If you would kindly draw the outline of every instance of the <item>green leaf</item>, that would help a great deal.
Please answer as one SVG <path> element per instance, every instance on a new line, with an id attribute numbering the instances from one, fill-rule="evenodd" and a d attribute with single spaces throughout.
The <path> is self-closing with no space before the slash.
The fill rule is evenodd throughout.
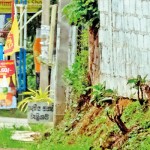
<path id="1" fill-rule="evenodd" d="M 127 84 L 131 84 L 134 83 L 135 84 L 139 81 L 137 79 L 133 78 L 131 79 L 129 79 L 127 83 Z"/>
<path id="2" fill-rule="evenodd" d="M 48 102 L 49 104 L 54 102 L 53 101 L 49 96 L 49 92 L 47 91 L 49 87 L 47 87 L 43 92 L 41 89 L 37 90 L 33 91 L 35 90 L 29 89 L 29 92 L 23 92 L 22 95 L 27 95 L 29 96 L 23 99 L 23 100 L 18 103 L 18 107 L 22 112 L 23 110 L 26 111 L 27 109 L 27 104 L 30 102 Z"/>

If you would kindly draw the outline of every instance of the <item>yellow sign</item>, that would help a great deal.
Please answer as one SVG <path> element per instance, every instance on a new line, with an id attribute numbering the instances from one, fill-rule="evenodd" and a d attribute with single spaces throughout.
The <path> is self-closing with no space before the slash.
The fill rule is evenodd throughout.
<path id="1" fill-rule="evenodd" d="M 29 13 L 33 13 L 37 12 L 41 7 L 42 9 L 42 0 L 27 0 L 27 10 L 28 8 L 27 12 Z M 4 1 L 0 0 L 0 13 L 11 13 L 11 8 L 12 6 L 11 2 L 12 4 L 12 0 L 2 0 Z"/>
<path id="2" fill-rule="evenodd" d="M 10 31 L 7 37 L 4 49 L 4 52 L 5 56 L 10 55 L 11 55 L 15 52 L 19 51 L 18 40 L 19 42 L 19 36 L 18 23 L 16 18 L 14 18 L 14 19 L 11 30 Z"/>

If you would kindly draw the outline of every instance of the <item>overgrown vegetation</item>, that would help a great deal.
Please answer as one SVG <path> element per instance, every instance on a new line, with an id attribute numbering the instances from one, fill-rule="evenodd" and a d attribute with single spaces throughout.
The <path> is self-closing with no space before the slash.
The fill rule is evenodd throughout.
<path id="1" fill-rule="evenodd" d="M 73 150 L 77 148 L 80 150 L 87 150 L 91 149 L 96 150 L 101 149 L 99 150 L 108 149 L 119 149 L 124 150 L 135 149 L 133 148 L 144 150 L 148 150 L 150 143 L 150 127 L 149 120 L 150 110 L 144 112 L 139 102 L 133 102 L 128 100 L 128 104 L 126 106 L 126 100 L 121 99 L 118 105 L 119 109 L 123 108 L 124 111 L 119 111 L 121 115 L 120 118 L 126 125 L 127 131 L 122 133 L 117 124 L 110 121 L 107 115 L 108 110 L 110 112 L 114 112 L 116 105 L 112 104 L 104 107 L 105 108 L 98 108 L 94 106 L 89 105 L 83 106 L 82 110 L 80 113 L 81 118 L 78 121 L 70 123 L 71 127 L 67 131 L 65 127 L 66 126 L 65 122 L 68 120 L 63 120 L 64 124 L 62 123 L 57 129 L 50 132 L 50 137 L 40 143 L 39 146 L 42 149 L 49 145 L 53 150 L 58 150 L 59 148 Z M 73 120 L 73 118 L 70 118 L 71 114 L 68 119 Z M 66 119 L 69 117 L 65 117 Z"/>
<path id="2" fill-rule="evenodd" d="M 88 65 L 88 51 L 84 50 L 81 51 L 81 52 L 76 58 L 75 62 L 69 70 L 69 68 L 67 69 L 66 70 L 64 74 L 64 78 L 68 86 L 70 86 L 71 90 L 71 98 L 73 98 L 74 103 L 75 103 L 80 100 L 81 96 L 86 94 L 86 87 L 90 86 L 89 85 L 88 78 L 88 73 L 87 69 Z"/>
<path id="3" fill-rule="evenodd" d="M 88 49 L 89 53 L 88 60 L 88 70 L 89 80 L 93 86 L 99 75 L 99 53 L 98 46 L 99 48 L 98 42 L 98 38 L 99 20 L 98 1 L 92 0 L 71 0 L 69 4 L 68 4 L 64 7 L 63 12 L 68 20 L 68 21 L 70 24 L 78 26 L 78 28 L 86 28 L 88 31 Z"/>
<path id="4" fill-rule="evenodd" d="M 35 141 L 35 143 L 27 143 L 15 141 L 11 141 L 10 137 L 14 129 L 5 129 L 0 130 L 1 140 L 0 142 L 1 148 L 24 148 L 28 150 L 45 150 L 50 148 L 52 150 L 67 150 L 65 149 L 74 150 L 87 150 L 91 149 L 96 150 L 101 150 L 108 149 L 114 150 L 118 149 L 123 150 L 130 150 L 134 149 L 141 150 L 149 150 L 150 144 L 150 125 L 149 121 L 150 109 L 148 109 L 145 113 L 138 101 L 133 101 L 125 99 L 120 99 L 118 102 L 118 106 L 123 109 L 121 118 L 124 123 L 129 130 L 126 134 L 123 134 L 116 124 L 109 120 L 107 113 L 109 110 L 109 114 L 114 113 L 116 105 L 114 104 L 108 105 L 104 107 L 98 107 L 91 105 L 86 105 L 82 106 L 82 111 L 78 113 L 79 121 L 74 121 L 76 116 L 71 116 L 72 112 L 67 112 L 65 118 L 61 124 L 54 129 L 46 128 L 40 125 L 32 126 L 32 130 L 41 132 L 42 136 Z M 73 128 L 68 128 L 66 131 L 66 120 L 68 123 L 68 127 L 69 125 Z"/>
<path id="5" fill-rule="evenodd" d="M 91 90 L 91 99 L 92 103 L 89 101 L 85 103 L 81 107 L 80 111 L 77 111 L 74 116 L 73 113 L 70 109 L 66 111 L 66 115 L 63 121 L 54 132 L 53 129 L 50 133 L 50 137 L 40 143 L 39 147 L 41 148 L 51 145 L 52 149 L 56 150 L 62 147 L 62 149 L 68 149 L 73 150 L 76 148 L 83 150 L 87 150 L 91 149 L 95 150 L 100 149 L 100 150 L 107 149 L 111 149 L 115 150 L 116 149 L 124 150 L 135 149 L 133 148 L 144 150 L 148 150 L 150 146 L 150 125 L 149 121 L 150 109 L 143 110 L 143 106 L 137 101 L 133 101 L 128 99 L 122 98 L 117 97 L 116 93 L 110 89 L 106 89 L 105 83 L 87 87 L 87 88 Z M 102 107 L 101 107 L 103 103 L 106 103 L 102 99 L 110 97 L 117 100 L 112 103 L 108 103 Z M 141 84 L 145 83 L 145 76 L 144 79 L 140 80 Z M 128 82 L 132 83 L 130 78 Z"/>
<path id="6" fill-rule="evenodd" d="M 91 97 L 90 102 L 96 104 L 98 106 L 102 106 L 104 103 L 105 102 L 113 103 L 111 102 L 116 100 L 116 92 L 111 89 L 106 89 L 105 81 L 103 84 L 99 84 L 101 83 L 88 87 L 87 88 L 87 89 L 91 89 Z"/>
<path id="7" fill-rule="evenodd" d="M 133 78 L 129 79 L 127 84 L 131 84 L 132 85 L 131 88 L 135 88 L 137 91 L 137 97 L 140 104 L 143 105 L 145 100 L 144 99 L 144 95 L 143 88 L 141 87 L 145 86 L 146 82 L 146 79 L 147 75 L 144 77 L 143 78 L 139 75 L 135 78 Z"/>
<path id="8" fill-rule="evenodd" d="M 83 97 L 84 104 L 81 105 L 81 109 L 75 113 L 69 109 L 66 113 L 65 119 L 55 132 L 52 132 L 52 136 L 56 137 L 57 133 L 61 135 L 58 139 L 54 139 L 50 138 L 50 141 L 45 142 L 53 143 L 53 142 L 60 145 L 64 142 L 65 147 L 71 150 L 71 146 L 77 145 L 78 139 L 85 137 L 91 141 L 87 147 L 82 147 L 83 150 L 94 149 L 92 150 L 103 149 L 120 149 L 124 150 L 129 149 L 135 149 L 135 147 L 139 149 L 146 150 L 150 145 L 150 140 L 149 135 L 146 139 L 144 136 L 150 134 L 150 126 L 149 126 L 147 114 L 150 114 L 150 109 L 143 109 L 143 105 L 145 105 L 145 99 L 143 86 L 146 82 L 146 76 L 143 78 L 140 76 L 128 80 L 128 84 L 132 85 L 132 88 L 137 90 L 137 96 L 138 102 L 129 100 L 122 98 L 117 97 L 116 93 L 114 90 L 106 88 L 105 84 L 96 84 L 95 80 L 98 76 L 99 70 L 98 71 L 99 66 L 98 55 L 99 57 L 98 44 L 98 39 L 99 17 L 97 3 L 97 1 L 91 0 L 72 0 L 69 4 L 65 6 L 63 11 L 70 24 L 78 26 L 79 29 L 85 28 L 88 29 L 88 43 L 87 48 L 89 52 L 88 55 L 88 63 L 86 67 L 86 71 L 90 84 L 84 85 L 85 74 L 80 74 L 79 68 L 75 67 L 76 63 L 82 63 L 79 61 L 74 63 L 72 67 L 64 73 L 66 78 L 70 80 L 66 81 L 71 88 L 71 94 L 73 94 L 72 100 L 77 102 L 77 106 L 80 101 L 82 94 L 85 93 L 89 97 Z M 82 52 L 82 42 L 79 49 L 79 52 Z M 140 139 L 143 139 L 143 143 L 141 147 L 140 143 Z M 85 143 L 80 140 L 80 145 L 83 145 Z M 150 88 L 146 88 L 150 92 Z M 143 138 L 139 137 L 143 134 Z M 76 139 L 72 138 L 76 136 Z M 108 103 L 105 102 L 108 100 Z M 57 149 L 56 147 L 53 149 Z"/>
<path id="9" fill-rule="evenodd" d="M 99 26 L 99 14 L 97 1 L 93 0 L 72 0 L 69 4 L 64 7 L 63 11 L 67 18 L 70 24 L 80 26 L 80 25 L 83 26 L 90 26 L 98 28 Z"/>

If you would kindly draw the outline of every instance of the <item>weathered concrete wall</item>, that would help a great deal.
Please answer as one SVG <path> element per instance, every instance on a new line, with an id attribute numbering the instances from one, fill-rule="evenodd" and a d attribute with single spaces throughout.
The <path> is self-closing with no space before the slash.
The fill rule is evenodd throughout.
<path id="1" fill-rule="evenodd" d="M 120 95 L 125 96 L 130 96 L 131 92 L 130 88 L 126 85 L 128 78 L 132 77 L 136 77 L 138 75 L 144 76 L 148 74 L 148 79 L 150 79 L 150 47 L 149 43 L 150 39 L 150 0 L 99 0 L 100 20 L 99 42 L 101 47 L 101 58 L 100 65 L 101 73 L 100 82 L 106 81 L 108 87 L 113 89 L 117 89 Z"/>

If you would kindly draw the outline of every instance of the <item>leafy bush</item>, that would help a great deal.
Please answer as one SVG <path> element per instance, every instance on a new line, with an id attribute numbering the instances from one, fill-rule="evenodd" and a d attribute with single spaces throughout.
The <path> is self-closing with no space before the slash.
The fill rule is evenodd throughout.
<path id="1" fill-rule="evenodd" d="M 71 0 L 71 2 L 64 7 L 63 11 L 68 20 L 70 24 L 85 26 L 87 25 L 91 27 L 97 27 L 98 29 L 99 23 L 99 16 L 98 5 L 97 1 L 93 0 Z"/>
<path id="2" fill-rule="evenodd" d="M 92 90 L 91 95 L 91 102 L 93 102 L 97 104 L 97 105 L 101 105 L 104 103 L 102 102 L 109 101 L 115 97 L 116 95 L 115 91 L 114 91 L 111 89 L 106 89 L 106 87 L 105 83 L 101 84 L 100 83 L 96 85 L 94 85 L 92 86 L 87 88 L 87 89 L 91 89 Z"/>
<path id="3" fill-rule="evenodd" d="M 74 98 L 75 99 L 77 100 L 81 95 L 86 93 L 86 87 L 88 87 L 89 86 L 87 74 L 88 74 L 88 51 L 82 50 L 81 52 L 76 58 L 75 62 L 70 69 L 68 67 L 65 71 L 64 74 L 64 78 L 68 86 L 69 85 L 71 88 L 71 92 L 72 90 L 71 94 Z"/>

